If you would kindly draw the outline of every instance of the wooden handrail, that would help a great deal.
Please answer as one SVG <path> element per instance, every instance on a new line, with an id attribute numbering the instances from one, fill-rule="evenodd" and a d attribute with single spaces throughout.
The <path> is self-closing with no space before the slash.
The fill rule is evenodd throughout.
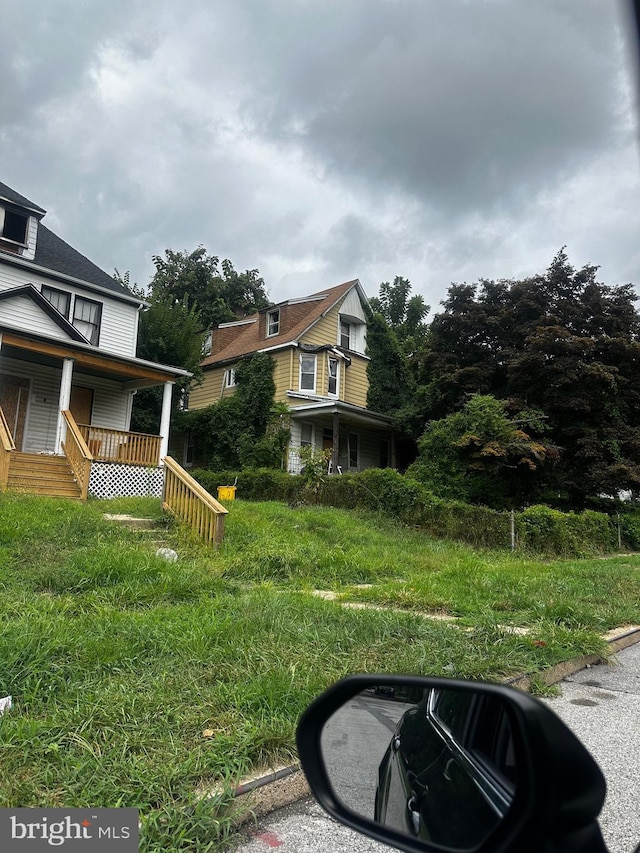
<path id="1" fill-rule="evenodd" d="M 222 543 L 224 532 L 224 521 L 227 510 L 171 457 L 165 457 L 163 461 L 165 468 L 163 508 L 182 520 L 198 533 L 201 538 L 217 547 Z"/>
<path id="2" fill-rule="evenodd" d="M 0 490 L 5 491 L 8 483 L 10 460 L 10 453 L 15 450 L 15 443 L 2 408 L 0 408 Z"/>
<path id="3" fill-rule="evenodd" d="M 62 443 L 62 448 L 75 476 L 81 491 L 82 501 L 87 499 L 90 474 L 93 457 L 72 414 L 69 410 L 64 410 L 62 414 L 65 420 L 67 428 L 66 440 Z"/>
<path id="4" fill-rule="evenodd" d="M 150 466 L 159 466 L 161 437 L 148 434 L 114 429 L 84 424 L 80 424 L 78 427 L 93 456 L 96 461 L 118 462 L 128 464 Z"/>

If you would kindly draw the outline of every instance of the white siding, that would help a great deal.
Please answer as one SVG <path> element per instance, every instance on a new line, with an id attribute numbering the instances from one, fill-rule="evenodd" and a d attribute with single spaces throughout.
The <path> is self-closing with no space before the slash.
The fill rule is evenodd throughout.
<path id="1" fill-rule="evenodd" d="M 0 375 L 4 373 L 30 379 L 31 383 L 23 449 L 27 452 L 54 452 L 58 410 L 61 369 L 47 366 L 33 364 L 0 357 Z M 128 430 L 129 392 L 123 391 L 118 383 L 84 374 L 74 369 L 73 384 L 95 389 L 92 420 L 95 425 L 113 429 Z"/>
<path id="2" fill-rule="evenodd" d="M 5 290 L 30 284 L 40 291 L 42 284 L 102 303 L 102 312 L 99 347 L 112 353 L 128 357 L 135 356 L 138 315 L 137 305 L 125 303 L 109 297 L 106 293 L 91 290 L 61 282 L 40 274 L 5 264 L 0 262 L 0 289 Z M 24 328 L 37 330 L 30 324 Z"/>
<path id="3" fill-rule="evenodd" d="M 359 320 L 361 323 L 365 323 L 366 319 L 363 307 L 360 300 L 357 289 L 354 287 L 349 291 L 340 307 L 340 314 L 351 317 L 355 320 Z"/>
<path id="4" fill-rule="evenodd" d="M 357 289 L 354 287 L 347 295 L 340 306 L 339 310 L 340 318 L 351 325 L 351 349 L 356 352 L 365 353 L 366 349 L 366 319 L 363 307 L 359 297 Z M 338 324 L 338 334 L 337 343 L 340 344 L 340 328 Z"/>
<path id="5" fill-rule="evenodd" d="M 41 334 L 64 341 L 69 341 L 69 335 L 61 329 L 62 328 L 28 297 L 21 296 L 0 302 L 0 319 L 3 323 L 18 329 L 27 329 L 37 334 Z"/>
<path id="6" fill-rule="evenodd" d="M 27 248 L 23 251 L 22 256 L 25 260 L 33 260 L 35 256 L 36 243 L 37 235 L 38 221 L 35 216 L 30 216 L 28 221 L 27 236 Z"/>

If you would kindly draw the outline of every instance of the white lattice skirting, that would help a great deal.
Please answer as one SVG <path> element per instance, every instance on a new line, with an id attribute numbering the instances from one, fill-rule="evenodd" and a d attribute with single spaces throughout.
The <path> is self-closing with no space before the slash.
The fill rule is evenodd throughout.
<path id="1" fill-rule="evenodd" d="M 126 496 L 147 496 L 159 498 L 162 496 L 164 468 L 160 467 L 148 467 L 114 463 L 92 462 L 89 486 L 89 494 L 94 497 L 105 499 Z"/>

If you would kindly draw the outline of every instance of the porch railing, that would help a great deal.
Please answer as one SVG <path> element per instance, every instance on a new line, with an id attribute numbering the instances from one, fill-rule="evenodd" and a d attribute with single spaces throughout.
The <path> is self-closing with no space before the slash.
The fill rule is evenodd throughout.
<path id="1" fill-rule="evenodd" d="M 119 462 L 128 464 L 150 466 L 159 466 L 161 437 L 147 434 L 117 430 L 88 425 L 80 424 L 79 429 L 87 445 L 96 461 Z"/>
<path id="2" fill-rule="evenodd" d="M 163 508 L 186 523 L 205 541 L 219 547 L 223 540 L 225 515 L 229 512 L 171 457 L 165 457 L 163 461 L 165 466 Z"/>
<path id="3" fill-rule="evenodd" d="M 3 411 L 0 406 L 0 490 L 6 490 L 8 481 L 11 452 L 15 450 L 15 444 Z"/>
<path id="4" fill-rule="evenodd" d="M 71 467 L 81 492 L 81 498 L 84 502 L 87 498 L 90 474 L 93 457 L 85 440 L 72 414 L 68 409 L 61 413 L 65 419 L 67 430 L 65 439 L 62 443 L 62 448 Z"/>

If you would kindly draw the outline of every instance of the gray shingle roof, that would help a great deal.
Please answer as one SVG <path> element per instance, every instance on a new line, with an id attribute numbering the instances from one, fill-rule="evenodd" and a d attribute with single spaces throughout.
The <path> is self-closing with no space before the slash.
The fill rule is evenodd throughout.
<path id="1" fill-rule="evenodd" d="M 29 208 L 31 210 L 40 212 L 43 216 L 46 211 L 25 197 L 21 195 L 5 184 L 0 181 L 0 196 L 17 205 Z"/>
<path id="2" fill-rule="evenodd" d="M 119 294 L 132 295 L 109 275 L 39 222 L 35 258 L 35 263 L 50 270 L 67 275 L 112 291 Z"/>
<path id="3" fill-rule="evenodd" d="M 39 221 L 34 263 L 44 268 L 108 290 L 116 294 L 132 296 L 130 292 L 116 281 L 107 273 L 56 235 Z M 0 197 L 16 205 L 27 209 L 39 219 L 44 215 L 46 211 L 0 181 Z"/>

